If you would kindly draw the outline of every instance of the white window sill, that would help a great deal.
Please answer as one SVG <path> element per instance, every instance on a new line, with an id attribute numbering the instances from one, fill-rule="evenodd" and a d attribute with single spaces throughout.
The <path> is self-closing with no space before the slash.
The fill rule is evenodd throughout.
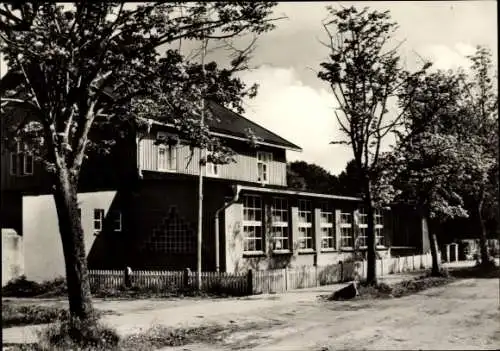
<path id="1" fill-rule="evenodd" d="M 323 252 L 325 253 L 334 252 L 338 251 L 334 248 L 321 248 L 321 250 L 320 250 L 323 254 Z"/>

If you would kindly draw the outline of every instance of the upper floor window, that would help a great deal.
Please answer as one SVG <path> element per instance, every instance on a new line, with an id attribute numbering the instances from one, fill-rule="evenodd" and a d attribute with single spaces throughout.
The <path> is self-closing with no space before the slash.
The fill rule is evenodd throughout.
<path id="1" fill-rule="evenodd" d="M 113 211 L 112 213 L 113 227 L 113 231 L 117 232 L 121 232 L 122 230 L 122 215 L 121 211 Z"/>
<path id="2" fill-rule="evenodd" d="M 178 146 L 166 143 L 166 142 L 170 134 L 163 132 L 157 132 L 157 140 L 164 143 L 158 145 L 158 170 L 172 171 L 177 169 L 177 147 Z"/>
<path id="3" fill-rule="evenodd" d="M 94 233 L 95 235 L 100 234 L 103 229 L 104 215 L 104 209 L 94 209 Z"/>
<path id="4" fill-rule="evenodd" d="M 10 154 L 10 175 L 15 176 L 27 176 L 33 174 L 34 166 L 34 160 L 33 156 L 26 143 L 22 142 L 17 142 L 16 146 L 16 150 Z"/>
<path id="5" fill-rule="evenodd" d="M 219 165 L 215 163 L 211 162 L 208 161 L 213 153 L 211 151 L 207 151 L 206 173 L 209 176 L 218 176 L 219 174 Z"/>
<path id="6" fill-rule="evenodd" d="M 313 249 L 313 243 L 312 220 L 312 216 L 311 201 L 307 200 L 299 200 L 298 213 L 299 219 L 298 223 L 299 235 L 299 241 L 300 245 L 299 249 Z"/>
<path id="7" fill-rule="evenodd" d="M 272 153 L 268 152 L 259 152 L 261 151 L 257 152 L 257 159 L 258 181 L 264 183 L 265 183 L 269 182 L 269 173 L 270 163 L 272 160 Z"/>

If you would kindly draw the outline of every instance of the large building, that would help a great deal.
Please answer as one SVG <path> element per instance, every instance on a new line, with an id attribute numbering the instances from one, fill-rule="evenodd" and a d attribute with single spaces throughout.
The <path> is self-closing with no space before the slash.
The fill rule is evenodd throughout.
<path id="1" fill-rule="evenodd" d="M 322 265 L 333 263 L 352 255 L 355 246 L 365 251 L 366 217 L 359 198 L 296 191 L 287 187 L 286 164 L 286 150 L 301 151 L 299 147 L 240 115 L 214 102 L 209 102 L 208 106 L 215 118 L 211 119 L 210 130 L 236 153 L 235 162 L 224 165 L 208 163 L 204 169 L 202 268 L 207 271 L 219 270 L 231 272 L 247 270 L 281 268 L 285 266 Z M 167 138 L 174 132 L 173 126 L 155 120 L 148 132 L 134 132 L 118 143 L 110 155 L 88 159 L 82 170 L 78 199 L 90 269 L 151 269 L 176 270 L 196 267 L 199 153 L 182 142 L 162 144 L 155 141 Z M 15 230 L 22 238 L 24 273 L 30 279 L 39 281 L 64 275 L 64 264 L 57 217 L 48 174 L 20 143 L 13 153 L 2 146 L 1 163 L 1 227 Z M 381 255 L 386 255 L 391 246 L 405 247 L 415 254 L 429 249 L 421 219 L 410 211 L 390 211 L 376 212 L 375 225 L 377 249 Z M 29 115 L 29 110 L 16 109 L 14 120 Z M 246 136 L 249 128 L 257 138 L 256 144 L 249 143 Z"/>

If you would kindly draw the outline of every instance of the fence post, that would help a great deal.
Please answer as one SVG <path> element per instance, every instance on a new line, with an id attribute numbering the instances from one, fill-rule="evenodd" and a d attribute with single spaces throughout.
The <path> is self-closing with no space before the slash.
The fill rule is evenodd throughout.
<path id="1" fill-rule="evenodd" d="M 341 260 L 339 261 L 340 273 L 340 282 L 343 282 L 343 261 Z"/>
<path id="2" fill-rule="evenodd" d="M 253 293 L 253 273 L 252 269 L 249 269 L 247 275 L 247 283 L 248 295 L 252 295 Z"/>
<path id="3" fill-rule="evenodd" d="M 190 268 L 186 268 L 184 271 L 183 280 L 183 284 L 184 288 L 188 289 L 190 284 L 189 285 L 189 280 L 191 271 Z"/>
<path id="4" fill-rule="evenodd" d="M 412 254 L 412 271 L 415 271 L 415 256 L 416 255 Z"/>
<path id="5" fill-rule="evenodd" d="M 285 291 L 288 291 L 288 269 L 289 268 L 285 267 Z"/>
<path id="6" fill-rule="evenodd" d="M 384 275 L 383 266 L 383 258 L 380 259 L 381 265 L 381 272 L 380 276 L 382 277 Z"/>

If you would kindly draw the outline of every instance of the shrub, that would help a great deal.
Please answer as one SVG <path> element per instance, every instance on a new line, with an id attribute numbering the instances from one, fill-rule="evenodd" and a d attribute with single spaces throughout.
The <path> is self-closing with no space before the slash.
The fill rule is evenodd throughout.
<path id="1" fill-rule="evenodd" d="M 45 281 L 42 283 L 38 283 L 34 281 L 27 280 L 25 276 L 23 275 L 10 281 L 2 288 L 2 295 L 6 297 L 48 297 L 65 295 L 67 292 L 67 288 L 65 279 L 61 277 L 53 280 Z"/>
<path id="2" fill-rule="evenodd" d="M 63 318 L 38 332 L 39 344 L 42 350 L 52 350 L 56 349 L 65 350 L 112 350 L 116 348 L 120 340 L 118 335 L 115 330 L 105 326 L 100 323 L 97 318 L 93 318 L 83 321 L 77 318 L 71 317 Z"/>

